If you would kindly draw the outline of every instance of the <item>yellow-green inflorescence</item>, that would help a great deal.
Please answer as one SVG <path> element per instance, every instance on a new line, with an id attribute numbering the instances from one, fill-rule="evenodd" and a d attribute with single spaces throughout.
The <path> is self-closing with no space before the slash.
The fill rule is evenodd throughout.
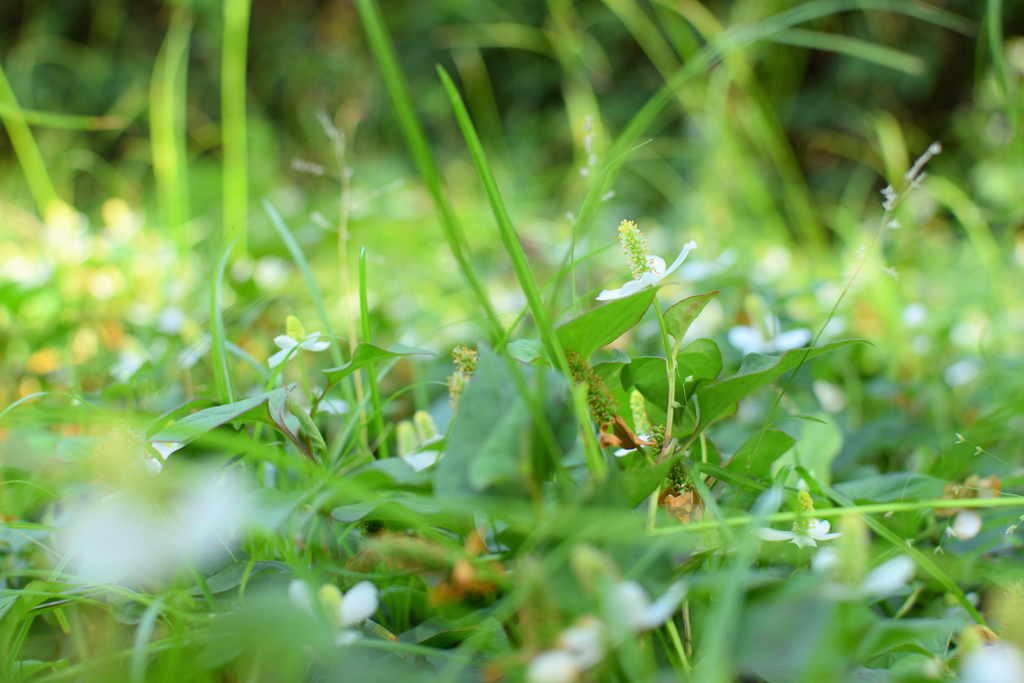
<path id="1" fill-rule="evenodd" d="M 798 494 L 798 502 L 799 508 L 802 513 L 808 513 L 808 516 L 802 517 L 794 522 L 792 529 L 795 532 L 806 533 L 809 528 L 809 524 L 813 515 L 814 509 L 813 501 L 810 495 L 807 491 L 801 490 Z"/>
<path id="2" fill-rule="evenodd" d="M 664 425 L 654 424 L 650 426 L 648 433 L 649 440 L 655 444 L 652 447 L 654 453 L 661 453 L 664 448 L 665 433 L 665 429 Z"/>
<path id="3" fill-rule="evenodd" d="M 601 377 L 594 370 L 592 366 L 575 351 L 567 351 L 566 358 L 574 380 L 577 384 L 584 383 L 587 388 L 587 402 L 590 413 L 598 427 L 602 428 L 612 424 L 615 420 L 619 406 Z"/>
<path id="4" fill-rule="evenodd" d="M 454 349 L 452 353 L 456 367 L 456 371 L 448 377 L 448 386 L 450 401 L 453 411 L 457 412 L 461 394 L 467 385 L 470 377 L 477 368 L 478 356 L 477 352 L 465 346 L 459 346 Z"/>
<path id="5" fill-rule="evenodd" d="M 635 433 L 640 434 L 649 434 L 651 429 L 651 424 L 647 415 L 645 399 L 642 394 L 635 387 L 630 394 L 630 404 L 633 420 Z"/>
<path id="6" fill-rule="evenodd" d="M 298 319 L 292 315 L 288 315 L 286 321 L 286 335 L 295 341 L 300 342 L 305 341 L 306 335 L 304 328 Z"/>
<path id="7" fill-rule="evenodd" d="M 634 279 L 640 279 L 645 272 L 651 272 L 649 248 L 643 235 L 633 221 L 624 220 L 619 224 L 619 238 L 631 269 Z"/>

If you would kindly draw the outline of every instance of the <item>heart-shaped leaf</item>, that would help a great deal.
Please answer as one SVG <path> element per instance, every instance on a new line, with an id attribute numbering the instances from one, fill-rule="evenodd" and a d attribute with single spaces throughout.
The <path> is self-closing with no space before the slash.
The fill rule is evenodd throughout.
<path id="1" fill-rule="evenodd" d="M 766 429 L 762 435 L 760 431 L 751 436 L 737 451 L 726 465 L 726 469 L 751 477 L 760 478 L 768 475 L 770 465 L 792 447 L 795 442 L 793 438 L 781 431 L 773 429 Z"/>
<path id="2" fill-rule="evenodd" d="M 847 340 L 830 343 L 824 346 L 810 349 L 797 349 L 788 351 L 780 356 L 772 356 L 757 354 L 748 354 L 744 359 L 739 371 L 734 377 L 702 387 L 696 394 L 699 401 L 701 417 L 698 429 L 703 429 L 724 415 L 729 408 L 758 388 L 798 366 L 802 361 L 811 359 L 828 351 L 858 343 L 867 343 L 862 340 Z"/>
<path id="3" fill-rule="evenodd" d="M 298 435 L 300 425 L 298 419 L 287 410 L 288 396 L 298 385 L 293 384 L 244 400 L 203 410 L 188 416 L 170 425 L 148 439 L 150 443 L 164 442 L 185 445 L 205 434 L 229 422 L 259 422 L 270 425 L 282 433 L 308 457 L 312 459 L 312 455 Z"/>
<path id="4" fill-rule="evenodd" d="M 598 307 L 559 327 L 556 331 L 559 340 L 565 349 L 577 351 L 585 360 L 598 349 L 614 341 L 624 333 L 639 323 L 651 303 L 656 292 L 656 288 L 650 288 Z"/>
<path id="5" fill-rule="evenodd" d="M 722 369 L 723 365 L 720 351 L 716 343 L 709 339 L 702 338 L 693 341 L 680 351 L 677 357 L 677 370 L 680 377 L 693 376 L 695 380 L 715 380 Z"/>
<path id="6" fill-rule="evenodd" d="M 664 312 L 663 317 L 668 334 L 674 337 L 677 341 L 682 339 L 693 322 L 712 299 L 716 297 L 720 290 L 716 290 L 707 293 L 689 297 L 680 301 Z"/>
<path id="7" fill-rule="evenodd" d="M 357 345 L 351 360 L 347 363 L 339 367 L 323 370 L 329 381 L 328 389 L 352 373 L 362 368 L 381 361 L 411 355 L 436 355 L 429 351 L 412 347 L 402 344 L 395 344 L 386 349 L 368 342 L 362 342 Z"/>

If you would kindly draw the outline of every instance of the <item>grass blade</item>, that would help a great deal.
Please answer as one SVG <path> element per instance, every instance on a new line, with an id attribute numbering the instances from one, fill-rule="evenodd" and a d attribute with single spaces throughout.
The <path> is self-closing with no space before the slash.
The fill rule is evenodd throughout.
<path id="1" fill-rule="evenodd" d="M 908 74 L 913 75 L 923 74 L 926 69 L 926 62 L 920 57 L 889 47 L 846 35 L 801 29 L 787 29 L 768 39 L 773 42 L 816 50 L 832 52 L 855 58 Z"/>
<path id="2" fill-rule="evenodd" d="M 221 87 L 223 166 L 223 198 L 224 204 L 223 227 L 226 243 L 237 238 L 240 255 L 245 254 L 247 246 L 248 174 L 246 104 L 246 69 L 248 34 L 251 0 L 225 0 Z"/>
<path id="3" fill-rule="evenodd" d="M 454 84 L 444 69 L 438 65 L 437 70 L 454 109 L 456 117 L 486 192 L 501 235 L 502 240 L 540 331 L 542 339 L 550 354 L 567 377 L 571 377 L 565 355 L 554 329 L 549 313 L 542 300 L 535 277 L 508 213 L 467 110 Z"/>
<path id="4" fill-rule="evenodd" d="M 219 400 L 223 403 L 233 403 L 235 399 L 227 358 L 226 342 L 224 322 L 220 304 L 220 295 L 225 269 L 234 244 L 233 242 L 225 245 L 221 252 L 218 266 L 211 290 L 211 346 L 214 371 Z"/>
<path id="5" fill-rule="evenodd" d="M 187 170 L 185 115 L 188 55 L 193 19 L 188 5 L 181 5 L 173 9 L 167 34 L 156 59 L 150 84 L 150 105 L 149 112 L 151 135 L 152 163 L 154 172 L 158 207 L 162 225 L 178 233 L 179 228 L 189 220 L 190 216 Z M 188 242 L 179 238 L 180 243 Z"/>
<path id="6" fill-rule="evenodd" d="M 356 0 L 356 5 L 364 25 L 368 40 L 391 98 L 400 127 L 410 152 L 433 202 L 445 237 L 460 269 L 487 315 L 491 324 L 493 341 L 501 340 L 504 332 L 489 297 L 478 278 L 463 249 L 466 239 L 442 188 L 441 176 L 422 127 L 417 116 L 378 6 L 374 0 Z"/>
<path id="7" fill-rule="evenodd" d="M 374 423 L 380 442 L 378 450 L 379 457 L 387 458 L 389 454 L 386 439 L 380 395 L 375 365 L 371 363 L 366 368 L 367 376 L 374 409 Z M 359 283 L 360 314 L 362 329 L 362 338 L 364 342 L 370 342 L 370 330 L 367 291 L 366 264 L 366 252 L 364 247 L 360 253 L 358 269 Z"/>
<path id="8" fill-rule="evenodd" d="M 0 66 L 0 104 L 4 105 L 6 111 L 0 111 L 0 114 L 25 177 L 39 214 L 45 218 L 47 211 L 58 199 L 38 147 L 2 68 Z"/>

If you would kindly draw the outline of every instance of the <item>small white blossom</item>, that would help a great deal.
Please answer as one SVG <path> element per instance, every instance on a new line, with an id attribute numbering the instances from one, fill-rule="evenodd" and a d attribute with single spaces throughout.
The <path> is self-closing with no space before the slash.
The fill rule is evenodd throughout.
<path id="1" fill-rule="evenodd" d="M 960 669 L 960 679 L 962 683 L 1024 683 L 1024 653 L 1012 645 L 1005 643 L 996 643 L 989 645 L 980 645 L 971 650 L 963 660 Z"/>
<path id="2" fill-rule="evenodd" d="M 580 674 L 580 669 L 573 654 L 564 650 L 553 650 L 540 653 L 532 659 L 527 669 L 526 678 L 529 683 L 572 683 L 577 680 Z"/>
<path id="3" fill-rule="evenodd" d="M 830 533 L 830 523 L 826 520 L 813 519 L 808 522 L 806 531 L 785 531 L 768 528 L 759 528 L 755 532 L 760 539 L 770 541 L 787 541 L 802 548 L 809 546 L 817 548 L 817 541 L 826 541 L 839 537 L 842 533 Z"/>
<path id="4" fill-rule="evenodd" d="M 812 339 L 812 332 L 805 328 L 796 328 L 778 333 L 771 339 L 766 339 L 760 327 L 737 325 L 728 332 L 728 339 L 730 344 L 741 351 L 745 355 L 752 353 L 766 353 L 786 351 L 804 346 Z M 768 319 L 765 326 L 771 329 L 779 329 L 780 325 L 778 319 Z"/>
<path id="5" fill-rule="evenodd" d="M 614 594 L 618 606 L 630 627 L 637 632 L 650 630 L 661 626 L 672 616 L 687 592 L 686 585 L 682 582 L 673 583 L 660 598 L 652 602 L 644 588 L 634 581 L 623 581 L 616 585 Z"/>
<path id="6" fill-rule="evenodd" d="M 329 347 L 329 342 L 325 340 L 318 340 L 321 334 L 318 330 L 309 334 L 300 342 L 286 335 L 280 335 L 274 338 L 274 342 L 281 350 L 273 355 L 267 360 L 270 368 L 275 368 L 283 362 L 297 349 L 301 349 L 313 352 L 321 352 L 325 350 Z"/>
<path id="7" fill-rule="evenodd" d="M 690 251 L 697 247 L 696 243 L 691 240 L 683 248 L 671 266 L 666 267 L 666 262 L 661 258 L 653 255 L 648 257 L 649 272 L 645 272 L 638 278 L 628 282 L 618 289 L 602 291 L 597 300 L 604 301 L 624 298 L 650 286 L 656 286 L 666 277 L 678 268 L 683 263 Z"/>
<path id="8" fill-rule="evenodd" d="M 974 510 L 961 510 L 954 518 L 952 523 L 946 530 L 947 535 L 954 537 L 958 540 L 964 541 L 972 539 L 980 532 L 982 525 L 982 519 L 979 513 Z"/>

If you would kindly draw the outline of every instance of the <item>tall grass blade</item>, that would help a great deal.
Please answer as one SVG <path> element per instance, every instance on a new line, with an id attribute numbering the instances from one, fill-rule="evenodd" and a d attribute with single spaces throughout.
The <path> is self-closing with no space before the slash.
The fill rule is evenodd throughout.
<path id="1" fill-rule="evenodd" d="M 41 154 L 3 69 L 0 65 L 0 104 L 4 105 L 4 111 L 0 111 L 0 115 L 11 141 L 11 143 L 23 172 L 40 216 L 45 217 L 48 210 L 58 199 Z"/>
<path id="2" fill-rule="evenodd" d="M 152 161 L 156 187 L 158 209 L 162 226 L 171 229 L 179 238 L 179 243 L 185 244 L 189 241 L 179 234 L 179 230 L 190 218 L 189 196 L 187 180 L 186 129 L 186 91 L 189 47 L 193 20 L 190 8 L 186 5 L 179 5 L 172 11 L 168 32 L 157 56 L 150 83 L 150 101 L 149 114 L 151 134 Z"/>
<path id="3" fill-rule="evenodd" d="M 234 245 L 233 241 L 222 248 L 217 269 L 211 289 L 211 313 L 210 317 L 211 333 L 211 347 L 215 378 L 219 400 L 224 404 L 234 403 L 235 399 L 228 362 L 225 329 L 220 302 L 222 285 L 226 266 Z"/>
<path id="4" fill-rule="evenodd" d="M 509 255 L 518 280 L 525 294 L 547 350 L 567 377 L 571 377 L 564 352 L 555 332 L 549 313 L 542 300 L 536 280 L 513 224 L 509 216 L 480 142 L 464 104 L 454 84 L 445 70 L 438 65 L 437 70 L 454 109 L 456 117 L 489 200 L 505 248 Z"/>
<path id="5" fill-rule="evenodd" d="M 374 0 L 356 0 L 356 6 L 362 19 L 369 43 L 392 101 L 405 140 L 434 205 L 445 237 L 460 269 L 487 315 L 491 325 L 493 341 L 501 340 L 504 331 L 491 302 L 464 250 L 466 238 L 443 189 L 441 176 L 414 107 L 378 6 Z"/>
<path id="6" fill-rule="evenodd" d="M 243 256 L 247 252 L 248 180 L 247 131 L 246 110 L 246 72 L 248 32 L 251 4 L 251 0 L 224 0 L 224 18 L 221 87 L 221 102 L 222 114 L 221 129 L 223 152 L 223 227 L 226 243 L 237 239 L 238 254 Z"/>

